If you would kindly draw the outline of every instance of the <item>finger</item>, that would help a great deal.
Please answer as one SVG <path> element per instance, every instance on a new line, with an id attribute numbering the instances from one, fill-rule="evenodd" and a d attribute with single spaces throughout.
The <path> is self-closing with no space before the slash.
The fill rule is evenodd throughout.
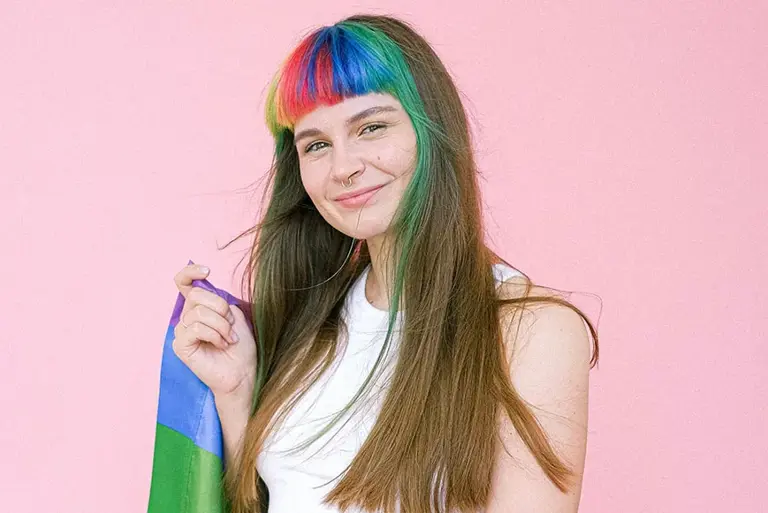
<path id="1" fill-rule="evenodd" d="M 229 305 L 234 321 L 231 320 L 234 328 L 239 325 L 246 327 L 250 331 L 254 330 L 249 319 L 242 310 L 241 308 L 236 305 Z"/>
<path id="2" fill-rule="evenodd" d="M 229 305 L 231 318 L 230 322 L 232 326 L 232 331 L 236 336 L 238 331 L 242 334 L 245 333 L 252 335 L 254 329 L 250 322 L 241 309 L 235 305 Z M 235 343 L 239 342 L 239 339 L 233 339 Z"/>
<path id="3" fill-rule="evenodd" d="M 184 319 L 187 324 L 191 322 L 199 322 L 215 330 L 220 336 L 224 337 L 229 344 L 234 343 L 233 336 L 233 325 L 225 318 L 216 312 L 203 305 L 199 304 L 193 307 Z"/>
<path id="4" fill-rule="evenodd" d="M 189 291 L 192 287 L 192 281 L 196 279 L 203 279 L 209 274 L 210 270 L 205 266 L 195 264 L 191 264 L 183 267 L 174 277 L 174 281 L 178 289 L 182 294 L 186 298 Z"/>
<path id="5" fill-rule="evenodd" d="M 200 322 L 194 322 L 187 328 L 182 328 L 180 333 L 173 342 L 174 350 L 179 357 L 183 359 L 189 356 L 197 350 L 197 346 L 201 343 L 208 343 L 222 350 L 226 350 L 230 344 L 223 338 L 219 332 L 209 326 Z"/>
<path id="6" fill-rule="evenodd" d="M 199 304 L 204 306 L 231 322 L 235 321 L 234 320 L 229 309 L 229 305 L 225 299 L 212 292 L 199 287 L 192 287 L 187 296 L 187 302 L 193 303 L 189 306 L 193 307 Z"/>

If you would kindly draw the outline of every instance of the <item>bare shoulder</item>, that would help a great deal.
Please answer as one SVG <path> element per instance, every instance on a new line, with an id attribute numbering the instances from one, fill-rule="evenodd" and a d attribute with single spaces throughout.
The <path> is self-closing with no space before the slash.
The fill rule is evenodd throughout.
<path id="1" fill-rule="evenodd" d="M 519 511 L 575 512 L 578 508 L 585 460 L 587 437 L 590 340 L 583 318 L 569 307 L 555 302 L 530 302 L 521 309 L 516 303 L 505 305 L 499 311 L 504 346 L 507 354 L 511 384 L 519 397 L 530 407 L 547 439 L 558 456 L 573 472 L 568 492 L 563 494 L 552 482 L 507 415 L 500 415 L 499 432 L 502 441 L 497 452 L 487 513 L 509 512 L 509 504 L 514 503 Z M 497 285 L 497 292 L 500 299 L 522 299 L 526 297 L 538 297 L 566 299 L 560 292 L 532 284 L 523 276 L 517 276 Z"/>
<path id="2" fill-rule="evenodd" d="M 500 309 L 499 319 L 508 356 L 513 365 L 521 361 L 524 351 L 533 351 L 542 356 L 548 355 L 550 360 L 559 354 L 566 358 L 582 359 L 586 354 L 588 360 L 591 349 L 589 334 L 585 321 L 577 312 L 565 305 L 555 302 L 528 302 L 521 308 L 519 304 L 506 305 Z M 526 297 L 539 297 L 566 300 L 562 293 L 550 288 L 533 284 L 525 276 L 515 276 L 497 285 L 497 294 L 500 299 L 516 299 L 521 300 Z M 536 345 L 536 349 L 526 349 L 532 344 Z"/>

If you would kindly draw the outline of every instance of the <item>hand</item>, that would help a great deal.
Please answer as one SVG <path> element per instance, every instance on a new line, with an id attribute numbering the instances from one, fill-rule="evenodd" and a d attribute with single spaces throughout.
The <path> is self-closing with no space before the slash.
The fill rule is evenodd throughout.
<path id="1" fill-rule="evenodd" d="M 230 306 L 224 299 L 213 293 L 202 288 L 191 286 L 193 280 L 205 278 L 209 272 L 203 272 L 198 265 L 187 265 L 173 278 L 178 289 L 185 299 L 179 322 L 174 330 L 173 350 L 198 378 L 206 384 L 217 397 L 230 396 L 238 396 L 249 401 L 253 394 L 253 388 L 256 366 L 256 345 L 250 326 L 243 312 L 235 305 Z"/>

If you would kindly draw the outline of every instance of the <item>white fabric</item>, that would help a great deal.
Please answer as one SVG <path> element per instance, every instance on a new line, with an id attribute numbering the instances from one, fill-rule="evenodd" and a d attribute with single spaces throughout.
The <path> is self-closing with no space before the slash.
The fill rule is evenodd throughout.
<path id="1" fill-rule="evenodd" d="M 257 467 L 270 492 L 269 513 L 336 513 L 340 510 L 322 504 L 323 497 L 332 489 L 359 449 L 373 426 L 383 401 L 385 385 L 394 367 L 403 319 L 402 312 L 398 312 L 396 327 L 384 367 L 372 390 L 358 409 L 351 412 L 313 445 L 298 454 L 284 453 L 321 430 L 333 416 L 350 401 L 372 369 L 384 341 L 389 313 L 371 305 L 365 295 L 365 285 L 370 265 L 350 288 L 342 314 L 347 322 L 349 333 L 349 341 L 340 340 L 340 351 L 333 365 L 307 393 L 286 418 L 283 424 L 270 434 L 257 461 Z M 504 264 L 496 264 L 493 269 L 497 283 L 522 273 Z"/>

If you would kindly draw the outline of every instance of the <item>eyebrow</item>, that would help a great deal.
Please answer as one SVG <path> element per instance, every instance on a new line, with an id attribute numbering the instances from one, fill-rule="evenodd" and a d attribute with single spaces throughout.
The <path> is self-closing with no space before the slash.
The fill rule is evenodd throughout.
<path id="1" fill-rule="evenodd" d="M 355 124 L 361 120 L 374 115 L 387 112 L 396 112 L 399 110 L 392 106 L 386 105 L 388 106 L 374 106 L 359 112 L 346 120 L 345 125 L 348 126 Z M 305 138 L 322 135 L 322 131 L 315 128 L 303 130 L 295 135 L 294 139 L 294 143 L 298 144 L 299 141 Z"/>

